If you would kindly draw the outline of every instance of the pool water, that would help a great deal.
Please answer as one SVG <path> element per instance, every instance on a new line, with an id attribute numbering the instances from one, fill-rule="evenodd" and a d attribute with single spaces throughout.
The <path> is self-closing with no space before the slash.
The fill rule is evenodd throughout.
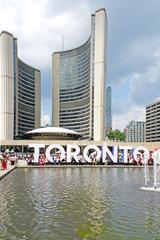
<path id="1" fill-rule="evenodd" d="M 144 184 L 143 168 L 59 168 L 47 168 L 17 169 L 4 178 L 0 182 L 0 240 L 59 240 L 98 239 L 102 240 L 141 239 L 149 240 L 154 239 L 160 239 L 160 192 L 154 192 L 139 190 Z"/>

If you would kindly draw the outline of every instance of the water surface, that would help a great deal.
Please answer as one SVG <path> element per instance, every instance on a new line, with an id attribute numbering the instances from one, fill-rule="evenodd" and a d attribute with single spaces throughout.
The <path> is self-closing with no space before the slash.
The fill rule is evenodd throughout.
<path id="1" fill-rule="evenodd" d="M 143 191 L 138 189 L 144 185 L 143 173 L 143 169 L 133 168 L 60 168 L 48 169 L 43 168 L 39 169 L 18 169 L 14 171 L 0 181 L 0 240 L 61 240 L 98 239 L 103 240 L 143 239 L 147 240 L 156 239 L 160 239 L 160 192 L 153 192 Z"/>

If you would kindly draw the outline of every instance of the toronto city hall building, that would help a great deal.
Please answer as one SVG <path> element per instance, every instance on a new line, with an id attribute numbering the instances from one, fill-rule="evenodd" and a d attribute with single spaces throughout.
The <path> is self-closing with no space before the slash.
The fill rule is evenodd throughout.
<path id="1" fill-rule="evenodd" d="M 5 31 L 0 33 L 0 139 L 9 139 L 20 138 L 26 132 L 40 126 L 40 114 L 41 110 L 40 103 L 40 71 L 30 66 L 19 59 L 18 56 L 17 39 L 11 34 Z"/>
<path id="2" fill-rule="evenodd" d="M 88 40 L 81 46 L 71 50 L 53 53 L 52 58 L 53 81 L 52 98 L 52 104 L 53 108 L 52 113 L 52 125 L 56 127 L 62 127 L 79 132 L 85 139 L 93 139 L 97 141 L 104 140 L 105 136 L 106 100 L 106 63 L 107 21 L 107 17 L 105 9 L 101 9 L 91 15 L 91 34 Z"/>

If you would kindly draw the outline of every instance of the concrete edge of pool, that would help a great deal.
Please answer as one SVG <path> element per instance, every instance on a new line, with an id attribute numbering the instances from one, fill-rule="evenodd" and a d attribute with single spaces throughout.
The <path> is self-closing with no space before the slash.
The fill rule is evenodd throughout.
<path id="1" fill-rule="evenodd" d="M 47 165 L 43 166 L 37 165 L 29 165 L 23 166 L 21 165 L 16 167 L 21 168 L 144 168 L 144 166 L 137 166 L 121 165 Z M 152 167 L 151 165 L 150 167 Z"/>
<path id="2" fill-rule="evenodd" d="M 24 160 L 19 160 L 16 166 L 19 168 L 144 168 L 144 166 L 130 165 L 121 164 L 107 165 L 98 165 L 100 164 L 95 165 L 83 164 L 85 165 L 73 164 L 66 164 L 62 165 L 64 164 L 57 165 L 59 164 L 55 165 L 28 165 L 26 161 Z M 148 167 L 152 167 L 154 166 L 150 166 Z"/>
<path id="3" fill-rule="evenodd" d="M 8 169 L 4 170 L 0 170 L 0 181 L 2 179 L 16 168 L 18 166 L 10 166 Z"/>
<path id="4" fill-rule="evenodd" d="M 2 179 L 11 172 L 15 169 L 18 168 L 41 168 L 39 169 L 48 168 L 144 168 L 144 166 L 128 165 L 47 165 L 43 166 L 37 165 L 28 165 L 24 164 L 24 162 L 20 164 L 18 164 L 15 166 L 8 166 L 10 167 L 6 170 L 0 170 L 0 180 Z M 152 168 L 154 166 L 148 166 Z"/>

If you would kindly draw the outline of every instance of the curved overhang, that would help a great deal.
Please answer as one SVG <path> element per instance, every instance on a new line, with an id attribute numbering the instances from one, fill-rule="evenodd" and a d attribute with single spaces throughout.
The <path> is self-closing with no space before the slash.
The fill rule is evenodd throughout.
<path id="1" fill-rule="evenodd" d="M 13 34 L 7 31 L 3 30 L 4 31 L 1 31 L 0 35 L 5 34 L 7 34 L 13 37 Z"/>
<path id="2" fill-rule="evenodd" d="M 90 41 L 91 37 L 90 35 L 88 39 L 86 42 L 79 46 L 75 48 L 67 50 L 54 52 L 53 51 L 52 56 L 55 54 L 59 54 L 72 51 L 76 50 L 84 46 Z"/>
<path id="3" fill-rule="evenodd" d="M 22 60 L 18 57 L 18 60 L 25 65 L 30 68 L 31 68 L 36 71 L 40 72 L 40 70 L 30 65 Z"/>
<path id="4" fill-rule="evenodd" d="M 81 136 L 82 135 L 72 130 L 66 129 L 67 128 L 55 127 L 43 127 L 45 128 L 40 128 L 29 131 L 24 134 L 24 138 L 36 140 L 75 140 L 80 138 Z"/>
<path id="5" fill-rule="evenodd" d="M 105 8 L 101 8 L 95 11 L 96 13 L 102 11 L 104 11 L 106 14 L 106 9 Z"/>

